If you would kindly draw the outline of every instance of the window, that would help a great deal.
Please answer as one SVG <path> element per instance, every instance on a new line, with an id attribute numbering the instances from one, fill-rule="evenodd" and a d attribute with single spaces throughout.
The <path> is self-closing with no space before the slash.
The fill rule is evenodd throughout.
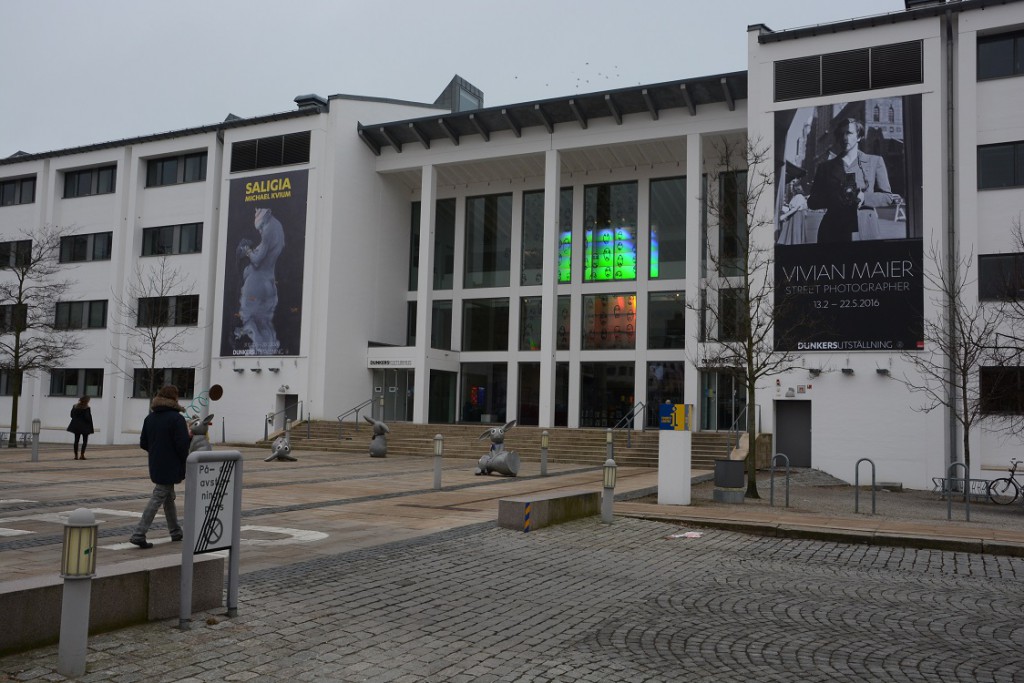
<path id="1" fill-rule="evenodd" d="M 0 269 L 14 267 L 22 267 L 27 265 L 31 262 L 32 252 L 32 240 L 20 240 L 16 241 L 0 242 Z"/>
<path id="2" fill-rule="evenodd" d="M 469 300 L 463 301 L 463 337 L 462 351 L 508 351 L 509 305 L 509 298 L 486 299 Z"/>
<path id="3" fill-rule="evenodd" d="M 584 194 L 584 282 L 636 280 L 637 186 L 636 181 L 585 187 Z"/>
<path id="4" fill-rule="evenodd" d="M 685 279 L 686 241 L 686 177 L 650 180 L 650 256 L 649 275 L 650 279 Z"/>
<path id="5" fill-rule="evenodd" d="M 607 295 L 588 295 L 583 297 L 583 314 L 582 321 L 583 333 L 582 346 L 583 350 L 635 349 L 635 340 L 636 296 L 632 294 L 611 294 Z"/>
<path id="6" fill-rule="evenodd" d="M 5 180 L 0 181 L 0 206 L 6 206 L 35 203 L 35 188 L 36 180 L 34 175 L 30 177 Z"/>
<path id="7" fill-rule="evenodd" d="M 648 349 L 680 349 L 685 347 L 685 330 L 684 323 L 685 299 L 682 291 L 649 293 L 648 318 Z"/>
<path id="8" fill-rule="evenodd" d="M 746 303 L 744 295 L 744 289 L 723 289 L 718 292 L 719 307 L 717 312 L 718 334 L 717 340 L 734 342 L 743 340 L 747 333 L 746 317 L 744 314 Z"/>
<path id="9" fill-rule="evenodd" d="M 138 299 L 137 326 L 193 326 L 198 325 L 198 317 L 199 295 L 180 295 L 168 297 L 147 297 Z"/>
<path id="10" fill-rule="evenodd" d="M 407 323 L 406 346 L 413 347 L 416 343 L 416 331 L 417 301 L 409 301 L 407 304 Z"/>
<path id="11" fill-rule="evenodd" d="M 107 305 L 107 300 L 95 300 L 91 301 L 69 302 L 56 302 L 54 327 L 58 329 L 102 329 L 106 327 Z"/>
<path id="12" fill-rule="evenodd" d="M 1015 415 L 1024 414 L 1024 367 L 981 367 L 980 372 L 981 410 L 982 414 L 997 415 Z"/>
<path id="13" fill-rule="evenodd" d="M 718 217 L 719 229 L 719 248 L 718 265 L 719 273 L 724 276 L 739 276 L 743 274 L 746 260 L 748 231 L 747 220 L 747 202 L 746 193 L 747 173 L 743 171 L 724 173 L 720 176 Z"/>
<path id="14" fill-rule="evenodd" d="M 433 289 L 438 290 L 452 290 L 454 285 L 455 239 L 455 226 L 456 202 L 454 198 L 440 200 L 436 202 L 434 255 Z"/>
<path id="15" fill-rule="evenodd" d="M 544 203 L 544 191 L 533 191 L 523 193 L 521 271 L 520 284 L 525 285 L 543 284 L 544 227 L 543 221 Z M 559 205 L 558 254 L 556 263 L 559 283 L 568 283 L 571 279 L 571 241 L 573 188 L 562 188 L 560 192 Z"/>
<path id="16" fill-rule="evenodd" d="M 13 396 L 14 392 L 13 388 L 15 383 L 14 380 L 15 379 L 14 372 L 9 370 L 0 370 L 0 396 Z M 21 392 L 19 388 L 18 395 L 21 396 Z"/>
<path id="17" fill-rule="evenodd" d="M 64 172 L 64 198 L 70 198 L 111 193 L 115 192 L 115 185 L 116 165 L 73 171 Z"/>
<path id="18" fill-rule="evenodd" d="M 452 350 L 452 329 L 453 325 L 451 300 L 434 300 L 432 304 L 432 315 L 430 331 L 430 348 Z"/>
<path id="19" fill-rule="evenodd" d="M 1024 186 L 1024 142 L 1013 142 L 981 146 L 978 149 L 978 189 L 993 189 Z"/>
<path id="20" fill-rule="evenodd" d="M 420 223 L 421 217 L 421 202 L 412 202 L 411 209 L 410 238 L 409 249 L 408 280 L 408 291 L 413 292 L 418 291 L 419 263 Z"/>
<path id="21" fill-rule="evenodd" d="M 10 333 L 20 331 L 27 329 L 27 319 L 28 309 L 27 304 L 22 303 L 20 304 L 8 304 L 0 305 L 0 334 Z"/>
<path id="22" fill-rule="evenodd" d="M 519 351 L 535 351 L 541 349 L 542 307 L 542 297 L 524 297 L 520 302 L 519 331 Z"/>
<path id="23" fill-rule="evenodd" d="M 103 378 L 103 369 L 55 369 L 50 371 L 50 386 L 49 395 L 54 396 L 83 396 L 98 397 L 102 396 Z"/>
<path id="24" fill-rule="evenodd" d="M 150 374 L 148 369 L 134 369 L 132 398 L 151 398 L 160 387 L 167 385 L 173 385 L 177 387 L 181 399 L 190 399 L 194 397 L 194 380 L 195 370 L 191 368 L 159 368 L 155 370 L 152 391 L 150 385 Z"/>
<path id="25" fill-rule="evenodd" d="M 309 131 L 295 133 L 237 142 L 232 145 L 231 173 L 287 165 L 309 163 L 311 135 Z"/>
<path id="26" fill-rule="evenodd" d="M 506 421 L 506 392 L 508 367 L 506 363 L 462 363 L 461 368 L 461 394 L 463 402 L 460 420 L 466 422 L 503 423 Z"/>
<path id="27" fill-rule="evenodd" d="M 557 325 L 556 350 L 570 350 L 571 300 L 570 295 L 559 295 L 557 298 Z"/>
<path id="28" fill-rule="evenodd" d="M 1013 253 L 1009 254 L 978 255 L 978 272 L 979 301 L 1011 301 L 1024 300 L 1024 253 Z"/>
<path id="29" fill-rule="evenodd" d="M 142 256 L 201 253 L 202 231 L 202 223 L 188 223 L 186 224 L 163 226 L 143 229 L 143 237 Z"/>
<path id="30" fill-rule="evenodd" d="M 150 159 L 147 163 L 147 174 L 146 187 L 154 187 L 204 181 L 206 178 L 207 152 Z"/>
<path id="31" fill-rule="evenodd" d="M 111 260 L 112 232 L 90 234 L 62 237 L 60 247 L 60 263 L 68 263 L 107 260 Z"/>
<path id="32" fill-rule="evenodd" d="M 1024 74 L 1024 31 L 981 37 L 979 37 L 977 47 L 978 51 L 977 60 L 977 80 L 983 80 L 1013 76 Z"/>
<path id="33" fill-rule="evenodd" d="M 512 194 L 467 197 L 465 228 L 466 237 L 464 287 L 473 288 L 509 286 L 510 282 L 512 204 Z"/>

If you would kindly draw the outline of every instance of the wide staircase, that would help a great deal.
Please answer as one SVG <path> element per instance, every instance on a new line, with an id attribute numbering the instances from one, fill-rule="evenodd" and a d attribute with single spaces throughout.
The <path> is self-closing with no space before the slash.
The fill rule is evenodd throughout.
<path id="1" fill-rule="evenodd" d="M 448 457 L 478 459 L 490 449 L 488 437 L 479 438 L 489 427 L 485 424 L 417 424 L 405 422 L 390 422 L 387 438 L 388 455 L 430 457 L 433 453 L 433 439 L 436 434 L 444 435 L 444 454 Z M 362 454 L 367 454 L 372 433 L 370 424 L 345 421 L 340 428 L 338 421 L 314 420 L 294 423 L 291 430 L 291 446 L 294 451 L 310 450 Z M 606 429 L 564 428 L 549 428 L 548 462 L 600 466 L 606 459 Z M 658 430 L 650 429 L 643 431 L 614 430 L 613 434 L 614 454 L 617 464 L 628 466 L 658 467 Z M 730 440 L 729 434 L 712 432 L 697 432 L 692 435 L 692 469 L 714 470 L 714 460 L 728 457 Z M 505 435 L 505 448 L 516 452 L 523 462 L 540 462 L 542 428 L 517 425 Z M 282 432 L 278 432 L 256 445 L 268 447 Z"/>

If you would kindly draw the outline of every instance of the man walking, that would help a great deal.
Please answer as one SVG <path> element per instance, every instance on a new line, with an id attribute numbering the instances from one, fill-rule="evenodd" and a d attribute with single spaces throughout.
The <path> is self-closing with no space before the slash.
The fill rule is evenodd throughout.
<path id="1" fill-rule="evenodd" d="M 150 477 L 155 486 L 141 520 L 130 538 L 130 542 L 142 549 L 152 548 L 153 544 L 147 541 L 146 536 L 158 509 L 162 507 L 172 541 L 181 541 L 183 536 L 176 512 L 174 485 L 184 480 L 186 473 L 186 463 L 189 452 L 189 433 L 183 413 L 184 409 L 178 402 L 178 389 L 172 385 L 164 385 L 151 402 L 151 411 L 144 421 L 140 439 L 140 447 L 147 451 Z"/>

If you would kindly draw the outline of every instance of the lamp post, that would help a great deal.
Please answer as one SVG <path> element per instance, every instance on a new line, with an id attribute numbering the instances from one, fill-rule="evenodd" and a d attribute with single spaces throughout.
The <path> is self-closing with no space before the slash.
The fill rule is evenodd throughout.
<path id="1" fill-rule="evenodd" d="M 617 470 L 617 466 L 614 459 L 610 458 L 605 461 L 603 468 L 603 491 L 601 517 L 602 523 L 611 524 L 613 520 L 613 512 L 614 490 L 616 484 Z"/>
<path id="2" fill-rule="evenodd" d="M 606 431 L 606 458 L 609 459 L 614 460 L 614 454 L 613 431 L 610 427 Z"/>
<path id="3" fill-rule="evenodd" d="M 38 462 L 39 456 L 39 437 L 41 429 L 41 420 L 38 418 L 34 418 L 31 423 L 32 443 L 32 449 L 31 462 Z"/>
<path id="4" fill-rule="evenodd" d="M 58 672 L 67 677 L 81 677 L 85 672 L 91 590 L 91 578 L 95 573 L 98 524 L 93 513 L 89 509 L 79 508 L 70 514 L 65 524 L 61 568 L 61 575 L 64 579 L 58 655 Z"/>
<path id="5" fill-rule="evenodd" d="M 548 453 L 549 441 L 549 433 L 547 430 L 543 430 L 541 434 L 541 449 L 540 458 L 541 476 L 547 476 Z"/>
<path id="6" fill-rule="evenodd" d="M 436 434 L 433 439 L 434 449 L 434 471 L 433 486 L 434 490 L 440 490 L 442 486 L 442 460 L 444 445 L 444 438 L 442 434 Z"/>

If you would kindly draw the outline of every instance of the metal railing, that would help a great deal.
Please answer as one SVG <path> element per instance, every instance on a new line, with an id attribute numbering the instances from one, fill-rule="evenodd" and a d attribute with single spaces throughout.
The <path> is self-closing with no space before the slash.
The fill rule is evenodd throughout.
<path id="1" fill-rule="evenodd" d="M 730 427 L 729 432 L 732 444 L 731 448 L 734 450 L 739 447 L 741 437 L 747 430 L 746 426 L 748 405 L 745 405 Z M 757 412 L 755 422 L 755 435 L 760 433 L 761 415 L 760 404 L 756 406 Z M 754 444 L 749 444 L 750 451 L 754 450 Z"/>
<path id="2" fill-rule="evenodd" d="M 374 403 L 374 399 L 371 397 L 345 412 L 336 416 L 339 423 L 339 440 L 343 439 L 343 424 L 344 418 L 354 414 L 355 418 L 355 428 L 357 432 L 359 428 L 360 411 Z"/>
<path id="3" fill-rule="evenodd" d="M 632 408 L 629 412 L 614 425 L 613 430 L 625 429 L 627 436 L 627 447 L 632 447 L 631 439 L 631 435 L 634 429 L 633 425 L 637 414 L 645 410 L 646 403 L 639 401 Z"/>
<path id="4" fill-rule="evenodd" d="M 304 421 L 304 415 L 303 402 L 299 401 L 290 405 L 286 405 L 284 409 L 271 413 L 267 413 L 264 423 L 264 441 L 268 440 L 269 436 L 269 429 L 271 425 L 275 424 L 278 416 L 286 414 L 297 407 L 299 410 L 299 421 Z M 310 422 L 306 421 L 306 439 L 310 438 Z"/>

